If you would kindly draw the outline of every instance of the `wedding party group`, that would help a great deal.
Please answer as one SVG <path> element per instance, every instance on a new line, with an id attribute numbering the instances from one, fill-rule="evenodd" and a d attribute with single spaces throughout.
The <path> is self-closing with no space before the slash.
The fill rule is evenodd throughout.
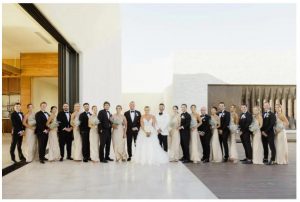
<path id="1" fill-rule="evenodd" d="M 68 103 L 64 103 L 60 113 L 56 106 L 52 106 L 48 114 L 47 109 L 47 102 L 41 102 L 39 111 L 35 113 L 32 104 L 27 105 L 28 112 L 24 115 L 21 111 L 21 103 L 14 104 L 14 112 L 10 115 L 13 128 L 10 152 L 12 161 L 16 163 L 14 151 L 16 147 L 21 161 L 32 162 L 38 154 L 39 160 L 43 165 L 47 161 L 63 161 L 65 156 L 65 146 L 67 153 L 67 159 L 70 160 L 88 162 L 88 161 L 106 163 L 115 160 L 110 157 L 110 146 L 112 145 L 116 162 L 125 161 L 132 161 L 138 164 L 160 164 L 181 161 L 185 163 L 231 162 L 236 163 L 240 161 L 245 164 L 264 164 L 268 165 L 283 164 L 288 164 L 288 146 L 285 128 L 290 124 L 282 111 L 282 106 L 276 103 L 274 114 L 268 102 L 263 103 L 263 113 L 258 106 L 253 107 L 251 114 L 246 104 L 239 106 L 242 114 L 238 115 L 236 105 L 230 105 L 230 111 L 225 110 L 225 104 L 221 101 L 218 107 L 211 107 L 209 115 L 206 107 L 202 107 L 198 113 L 196 105 L 190 105 L 190 113 L 187 112 L 188 108 L 186 104 L 181 104 L 181 114 L 178 106 L 172 106 L 172 114 L 168 114 L 163 103 L 159 103 L 159 113 L 151 114 L 149 106 L 145 106 L 143 114 L 135 108 L 135 101 L 130 101 L 129 110 L 123 113 L 121 105 L 117 105 L 113 114 L 110 110 L 110 103 L 106 101 L 103 105 L 103 109 L 98 111 L 98 107 L 94 105 L 90 108 L 88 103 L 83 103 L 83 112 L 79 103 L 74 104 L 73 113 L 70 112 Z M 245 159 L 239 160 L 237 149 L 236 135 L 239 135 L 245 152 Z M 26 136 L 27 150 L 25 158 L 22 151 L 22 144 L 23 136 Z M 133 142 L 135 150 L 133 155 Z M 73 152 L 71 151 L 73 141 Z M 269 159 L 269 149 L 271 154 Z"/>

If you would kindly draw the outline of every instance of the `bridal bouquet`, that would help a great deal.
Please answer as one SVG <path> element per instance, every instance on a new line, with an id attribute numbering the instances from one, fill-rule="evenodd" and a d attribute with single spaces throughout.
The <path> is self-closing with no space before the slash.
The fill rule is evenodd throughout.
<path id="1" fill-rule="evenodd" d="M 249 129 L 251 132 L 255 132 L 259 130 L 260 128 L 257 122 L 255 121 L 254 121 L 250 124 Z"/>
<path id="2" fill-rule="evenodd" d="M 59 126 L 59 122 L 55 120 L 53 120 L 51 124 L 49 126 L 50 129 L 54 129 L 58 127 Z"/>
<path id="3" fill-rule="evenodd" d="M 193 128 L 197 126 L 197 121 L 193 119 L 191 119 L 190 128 Z"/>
<path id="4" fill-rule="evenodd" d="M 278 121 L 277 122 L 275 126 L 275 130 L 278 132 L 279 132 L 285 129 L 285 127 L 283 123 L 284 122 Z"/>
<path id="5" fill-rule="evenodd" d="M 80 124 L 80 123 L 79 119 L 75 119 L 74 122 L 74 124 L 77 128 Z"/>
<path id="6" fill-rule="evenodd" d="M 29 118 L 28 120 L 28 124 L 31 126 L 35 126 L 36 124 L 36 120 L 33 118 Z"/>
<path id="7" fill-rule="evenodd" d="M 214 120 L 210 119 L 209 124 L 211 125 L 212 129 L 216 128 L 216 122 Z"/>
<path id="8" fill-rule="evenodd" d="M 230 124 L 229 127 L 229 128 L 232 132 L 237 133 L 238 129 L 238 125 L 234 124 Z"/>
<path id="9" fill-rule="evenodd" d="M 147 137 L 150 137 L 151 133 L 150 135 L 151 131 L 151 130 L 150 126 L 144 126 L 144 129 Z"/>
<path id="10" fill-rule="evenodd" d="M 97 125 L 101 122 L 97 119 L 99 118 L 95 118 L 93 122 L 94 125 Z"/>

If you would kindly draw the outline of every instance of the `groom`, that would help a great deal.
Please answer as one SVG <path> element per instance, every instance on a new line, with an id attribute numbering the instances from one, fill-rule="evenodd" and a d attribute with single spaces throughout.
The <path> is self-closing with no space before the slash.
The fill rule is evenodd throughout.
<path id="1" fill-rule="evenodd" d="M 181 119 L 179 128 L 178 128 L 180 132 L 180 141 L 183 152 L 183 158 L 180 160 L 184 163 L 188 163 L 191 162 L 190 159 L 189 151 L 190 133 L 190 128 L 191 116 L 187 111 L 187 106 L 186 104 L 182 104 L 181 107 L 182 112 L 181 115 Z"/>
<path id="2" fill-rule="evenodd" d="M 132 137 L 134 140 L 135 146 L 138 133 L 140 126 L 140 120 L 141 114 L 139 111 L 135 110 L 135 102 L 133 101 L 132 100 L 129 104 L 130 110 L 126 111 L 124 114 L 125 118 L 126 116 L 127 124 L 127 129 L 126 133 L 127 137 L 127 147 L 129 159 L 128 157 L 127 161 L 131 161 L 132 153 Z"/>

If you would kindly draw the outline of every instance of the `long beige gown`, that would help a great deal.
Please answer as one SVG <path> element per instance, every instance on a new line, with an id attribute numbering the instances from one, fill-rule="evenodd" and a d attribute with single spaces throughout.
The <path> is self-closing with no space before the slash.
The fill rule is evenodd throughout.
<path id="1" fill-rule="evenodd" d="M 35 115 L 33 112 L 32 114 L 28 116 L 28 125 L 29 125 L 34 128 L 30 129 L 32 128 L 26 128 L 25 131 L 26 136 L 27 152 L 26 162 L 31 162 L 38 156 L 37 142 L 37 137 L 34 131 L 35 129 L 36 122 L 35 119 Z"/>
<path id="2" fill-rule="evenodd" d="M 253 151 L 252 160 L 253 164 L 263 164 L 263 153 L 264 153 L 262 141 L 261 137 L 261 133 L 258 120 L 253 116 L 253 121 L 251 125 L 250 124 L 250 129 L 253 133 L 252 146 Z"/>
<path id="3" fill-rule="evenodd" d="M 276 131 L 275 138 L 276 156 L 276 160 L 277 164 L 288 164 L 288 145 L 285 128 L 283 122 L 278 118 L 277 117 L 276 124 Z"/>
<path id="4" fill-rule="evenodd" d="M 219 121 L 216 117 L 215 119 L 212 115 L 211 120 L 212 131 L 211 148 L 211 161 L 214 162 L 222 162 L 222 153 L 221 146 L 220 144 L 218 131 L 216 127 L 217 123 L 219 123 Z"/>
<path id="5" fill-rule="evenodd" d="M 229 153 L 229 157 L 233 162 L 237 162 L 238 160 L 237 144 L 236 141 L 236 135 L 238 127 L 238 125 L 234 123 L 234 119 L 233 115 L 231 115 L 230 120 L 230 126 L 229 124 L 230 132 L 230 137 L 228 139 Z"/>
<path id="6" fill-rule="evenodd" d="M 191 126 L 190 137 L 190 142 L 189 146 L 190 154 L 190 160 L 194 162 L 195 163 L 200 162 L 200 153 L 203 153 L 200 150 L 200 139 L 199 134 L 197 128 L 193 130 L 192 128 L 197 126 L 197 122 L 196 118 L 192 115 L 191 116 L 191 123 L 190 128 Z"/>
<path id="7" fill-rule="evenodd" d="M 74 141 L 73 158 L 73 159 L 78 161 L 83 159 L 82 152 L 82 142 L 79 129 L 80 122 L 79 121 L 79 113 L 80 115 L 79 111 L 74 118 L 74 120 L 72 122 L 73 129 Z"/>
<path id="8" fill-rule="evenodd" d="M 168 137 L 169 141 L 169 157 L 170 161 L 178 161 L 180 157 L 180 134 L 178 128 L 180 125 L 180 115 L 178 114 L 174 115 L 173 115 L 170 120 L 170 129 L 171 129 Z"/>
<path id="9" fill-rule="evenodd" d="M 124 139 L 124 127 L 125 117 L 122 115 L 118 115 L 114 114 L 113 117 L 114 122 L 118 124 L 117 128 L 112 130 L 112 139 L 113 147 L 116 159 L 116 161 L 121 161 L 119 160 L 125 161 L 127 158 L 127 154 L 125 149 L 126 139 L 125 137 Z"/>
<path id="10" fill-rule="evenodd" d="M 58 142 L 57 126 L 58 126 L 56 118 L 54 119 L 53 119 L 51 124 L 50 125 L 50 129 L 48 139 L 48 149 L 49 147 L 48 160 L 50 161 L 54 161 L 59 160 L 61 156 L 60 153 L 59 140 Z"/>
<path id="11" fill-rule="evenodd" d="M 90 134 L 89 138 L 90 142 L 90 156 L 92 161 L 100 161 L 99 154 L 100 138 L 98 132 L 98 125 L 99 121 L 97 117 L 97 115 L 93 115 L 89 117 L 89 124 L 93 125 L 92 126 L 90 129 Z"/>

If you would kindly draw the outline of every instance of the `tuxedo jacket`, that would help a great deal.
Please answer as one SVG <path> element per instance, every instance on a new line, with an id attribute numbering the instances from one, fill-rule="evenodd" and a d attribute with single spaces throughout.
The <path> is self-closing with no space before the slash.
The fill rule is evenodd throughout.
<path id="1" fill-rule="evenodd" d="M 25 130 L 25 128 L 22 123 L 22 121 L 24 117 L 23 113 L 21 112 L 17 113 L 19 112 L 14 111 L 13 113 L 12 111 L 11 117 L 11 121 L 14 135 L 15 134 L 16 134 L 20 132 L 21 131 Z M 21 120 L 20 116 L 21 114 L 22 118 Z"/>
<path id="2" fill-rule="evenodd" d="M 274 113 L 270 111 L 269 112 L 265 112 L 262 114 L 263 120 L 263 124 L 261 130 L 262 131 L 263 131 L 268 134 L 274 134 L 274 127 L 276 123 L 276 117 Z"/>
<path id="3" fill-rule="evenodd" d="M 183 129 L 180 129 L 180 132 L 188 132 L 188 134 L 190 130 L 191 116 L 188 112 L 184 112 L 186 113 L 181 113 L 180 119 L 181 117 L 180 126 L 183 126 Z"/>
<path id="4" fill-rule="evenodd" d="M 112 115 L 108 110 L 108 112 L 104 109 L 98 112 L 98 119 L 100 122 L 98 125 L 98 131 L 100 132 L 102 130 L 111 130 L 112 126 L 112 124 L 109 118 L 108 117 L 107 112 L 108 114 L 109 112 L 109 117 L 113 116 Z"/>
<path id="5" fill-rule="evenodd" d="M 125 112 L 124 115 L 127 121 L 127 132 L 133 132 L 137 133 L 139 131 L 132 131 L 132 128 L 137 127 L 139 130 L 140 126 L 140 122 L 141 114 L 139 111 L 135 110 L 133 111 L 135 111 L 134 115 L 134 119 L 132 122 L 131 115 L 130 111 L 132 110 L 129 110 Z"/>
<path id="6" fill-rule="evenodd" d="M 239 126 L 242 132 L 252 132 L 249 130 L 249 126 L 251 125 L 253 118 L 251 114 L 247 111 L 246 113 L 241 113 L 240 115 L 239 122 Z"/>
<path id="7" fill-rule="evenodd" d="M 58 132 L 64 131 L 63 130 L 64 128 L 68 128 L 71 127 L 70 120 L 71 122 L 71 114 L 70 112 L 68 113 L 63 112 L 65 111 L 60 111 L 57 116 L 57 121 L 59 121 L 60 122 L 58 128 Z M 69 116 L 69 121 L 67 117 L 67 116 Z"/>
<path id="8" fill-rule="evenodd" d="M 36 123 L 36 127 L 35 132 L 37 134 L 42 134 L 45 129 L 49 129 L 46 124 L 47 122 L 47 118 L 45 114 L 46 113 L 48 115 L 48 119 L 50 116 L 51 115 L 47 112 L 44 113 L 43 111 L 40 111 L 35 114 Z"/>
<path id="9" fill-rule="evenodd" d="M 91 115 L 91 113 L 89 112 L 84 112 L 86 111 L 82 112 L 79 116 L 79 119 L 80 123 L 79 128 L 80 132 L 89 132 L 90 130 L 88 122 L 89 120 L 88 114 Z"/>
<path id="10" fill-rule="evenodd" d="M 211 134 L 211 127 L 210 123 L 211 117 L 207 114 L 199 116 L 202 117 L 203 117 L 202 120 L 202 124 L 198 127 L 198 131 L 201 131 L 205 133 L 205 135 L 207 134 Z"/>
<path id="11" fill-rule="evenodd" d="M 225 110 L 224 111 L 222 116 L 219 115 L 223 112 L 218 112 L 217 114 L 220 118 L 220 127 L 217 129 L 221 129 L 222 131 L 226 131 L 228 130 L 229 132 L 229 128 L 228 127 L 230 123 L 230 112 L 229 112 Z"/>

